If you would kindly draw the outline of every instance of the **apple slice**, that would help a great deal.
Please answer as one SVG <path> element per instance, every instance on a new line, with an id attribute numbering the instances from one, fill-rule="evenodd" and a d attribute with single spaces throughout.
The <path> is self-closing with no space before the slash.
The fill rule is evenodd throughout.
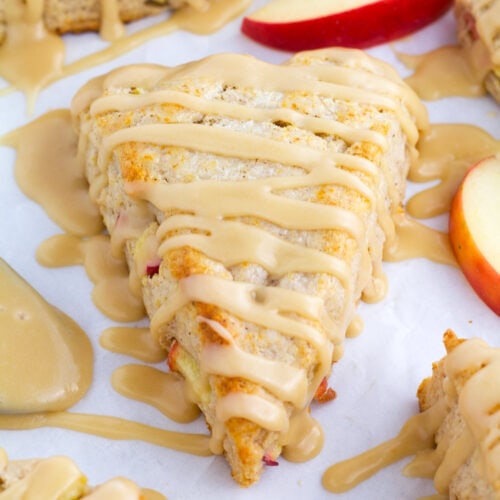
<path id="1" fill-rule="evenodd" d="M 342 46 L 358 48 L 366 48 L 405 36 L 425 26 L 445 13 L 452 4 L 452 0 L 273 0 L 243 19 L 242 30 L 249 37 L 263 44 L 276 48 L 289 51 L 307 50 L 331 46 Z"/>
<path id="2" fill-rule="evenodd" d="M 454 197 L 450 212 L 449 229 L 450 241 L 458 262 L 472 287 L 481 298 L 496 314 L 500 315 L 500 154 L 479 161 L 472 166 L 465 175 Z"/>

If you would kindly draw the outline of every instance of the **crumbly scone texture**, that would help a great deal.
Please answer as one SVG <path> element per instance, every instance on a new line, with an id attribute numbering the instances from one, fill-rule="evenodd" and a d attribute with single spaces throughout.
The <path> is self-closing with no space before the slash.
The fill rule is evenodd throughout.
<path id="1" fill-rule="evenodd" d="M 36 459 L 29 459 L 25 460 L 20 460 L 6 463 L 5 467 L 0 469 L 0 492 L 7 490 L 12 484 L 18 481 L 26 476 L 33 468 L 36 465 L 37 461 Z"/>
<path id="2" fill-rule="evenodd" d="M 500 491 L 494 489 L 492 485 L 483 477 L 479 469 L 475 464 L 478 459 L 479 451 L 477 447 L 472 456 L 460 466 L 451 479 L 449 487 L 449 498 L 453 500 L 497 500 L 500 496 Z M 448 449 L 461 434 L 466 424 L 460 411 L 458 398 L 460 394 L 460 389 L 466 382 L 477 371 L 478 367 L 471 367 L 471 369 L 461 373 L 461 383 L 457 385 L 457 390 L 444 419 L 435 436 L 436 446 Z M 446 377 L 445 362 L 446 356 L 432 365 L 432 376 L 423 380 L 418 389 L 417 394 L 421 411 L 425 411 L 439 401 L 447 397 L 447 392 L 445 387 L 448 382 Z M 444 343 L 448 354 L 465 340 L 456 337 L 452 329 L 444 333 Z"/>
<path id="3" fill-rule="evenodd" d="M 467 48 L 471 47 L 475 44 L 481 44 L 483 53 L 480 64 L 483 64 L 485 73 L 484 84 L 488 92 L 500 103 L 500 0 L 455 0 L 454 9 L 455 18 L 457 23 L 457 32 L 460 45 Z M 478 23 L 485 22 L 492 23 L 493 31 L 488 30 L 488 35 L 484 34 L 484 30 L 478 29 Z"/>
<path id="4" fill-rule="evenodd" d="M 377 132 L 387 143 L 387 147 L 368 141 L 348 141 L 332 133 L 315 133 L 292 122 L 237 118 L 219 113 L 205 113 L 165 101 L 119 111 L 111 110 L 92 115 L 87 107 L 76 116 L 79 131 L 84 130 L 85 167 L 95 201 L 99 204 L 106 225 L 112 235 L 123 216 L 143 208 L 126 194 L 125 184 L 137 179 L 157 183 L 190 183 L 204 180 L 237 181 L 303 174 L 302 168 L 258 159 L 254 160 L 197 151 L 195 136 L 192 148 L 173 147 L 146 142 L 127 142 L 115 147 L 103 172 L 97 159 L 104 140 L 115 131 L 150 124 L 196 124 L 252 134 L 286 144 L 300 145 L 320 151 L 345 153 L 371 161 L 380 173 L 374 178 L 361 171 L 356 174 L 369 189 L 381 193 L 383 209 L 392 214 L 400 210 L 407 172 L 415 151 L 402 129 L 399 116 L 393 111 L 376 105 L 326 97 L 316 93 L 227 85 L 220 75 L 198 77 L 187 67 L 157 80 L 149 86 L 139 81 L 137 85 L 123 86 L 120 74 L 116 72 L 112 84 L 103 88 L 100 95 L 142 95 L 167 90 L 185 93 L 211 102 L 234 103 L 250 109 L 290 109 L 303 117 L 319 117 L 351 127 Z M 379 274 L 385 235 L 378 213 L 362 194 L 346 186 L 332 184 L 296 189 L 284 189 L 279 192 L 282 197 L 346 208 L 360 216 L 367 230 L 360 245 L 346 230 L 336 229 L 310 231 L 284 228 L 255 216 L 238 217 L 237 221 L 265 230 L 279 238 L 335 256 L 347 263 L 355 279 L 352 297 L 345 307 L 345 290 L 338 278 L 330 274 L 292 272 L 275 277 L 260 265 L 250 262 L 242 262 L 228 267 L 190 246 L 171 249 L 163 255 L 157 274 L 141 277 L 143 298 L 150 318 L 175 293 L 181 279 L 198 274 L 215 276 L 228 280 L 289 289 L 323 298 L 332 323 L 339 322 L 347 306 L 349 318 L 363 293 L 370 295 L 380 288 L 383 280 Z M 204 344 L 225 342 L 202 317 L 222 325 L 241 349 L 249 353 L 303 368 L 311 381 L 318 366 L 318 353 L 307 341 L 241 319 L 214 305 L 192 301 L 180 309 L 168 323 L 161 326 L 161 341 L 168 350 L 174 339 L 197 364 Z M 280 433 L 267 430 L 245 418 L 233 417 L 225 422 L 223 448 L 234 478 L 243 487 L 257 481 L 263 469 L 263 457 L 277 458 L 281 451 Z M 218 399 L 232 392 L 255 394 L 283 407 L 290 416 L 293 410 L 292 404 L 281 401 L 259 384 L 244 379 L 208 374 L 206 393 L 199 395 L 198 402 L 211 429 L 216 424 L 215 407 Z M 317 51 L 297 55 L 286 64 L 320 69 L 332 65 L 361 68 L 368 80 L 375 74 L 382 75 L 398 85 L 402 84 L 396 73 L 384 64 L 353 50 L 351 60 L 345 52 Z M 128 239 L 125 246 L 127 259 L 132 269 L 160 225 L 170 214 L 153 209 L 147 226 L 139 237 Z M 402 105 L 402 111 L 412 121 L 409 111 Z M 323 327 L 311 321 L 311 325 L 321 331 Z M 246 56 L 240 56 L 245 72 Z"/>
<path id="5" fill-rule="evenodd" d="M 44 14 L 43 16 L 46 27 L 51 31 L 58 33 L 93 31 L 99 31 L 101 16 L 101 0 L 45 0 Z M 202 6 L 205 0 L 168 0 L 164 1 L 132 0 L 116 0 L 119 7 L 120 16 L 123 22 L 129 22 L 160 13 L 166 9 L 177 8 L 187 5 Z M 0 0 L 0 44 L 5 36 L 5 0 Z"/>
<path id="6" fill-rule="evenodd" d="M 9 461 L 5 464 L 0 464 L 0 495 L 4 492 L 9 495 L 9 490 L 17 485 L 18 481 L 27 480 L 37 465 L 41 463 L 44 459 L 22 459 Z M 77 500 L 84 497 L 89 490 L 87 484 L 87 479 L 82 473 L 80 477 L 72 483 L 68 483 L 58 498 L 62 500 Z M 4 453 L 1 448 L 0 453 Z"/>
<path id="7" fill-rule="evenodd" d="M 122 477 L 117 477 L 96 486 L 88 486 L 86 477 L 78 468 L 72 460 L 64 456 L 55 456 L 44 458 L 9 460 L 5 451 L 0 448 L 0 496 L 10 498 L 39 498 L 43 500 L 57 496 L 57 500 L 78 500 L 91 497 L 108 498 L 112 500 L 118 500 L 123 498 L 141 500 L 145 498 L 140 489 L 134 482 Z"/>

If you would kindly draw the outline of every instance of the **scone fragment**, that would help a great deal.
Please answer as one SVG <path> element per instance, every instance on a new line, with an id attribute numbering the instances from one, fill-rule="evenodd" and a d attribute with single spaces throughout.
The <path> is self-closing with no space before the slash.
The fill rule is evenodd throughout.
<path id="1" fill-rule="evenodd" d="M 81 498 L 87 489 L 87 482 L 86 478 L 71 460 L 65 457 L 59 456 L 43 459 L 9 461 L 4 450 L 0 448 L 0 498 L 10 499 L 36 497 L 46 499 L 55 499 L 62 498 L 70 500 Z"/>
<path id="2" fill-rule="evenodd" d="M 331 49 L 300 53 L 283 65 L 272 65 L 248 56 L 221 54 L 175 68 L 146 65 L 124 67 L 89 83 L 73 98 L 72 111 L 80 137 L 79 150 L 90 185 L 91 196 L 100 207 L 116 254 L 124 250 L 131 272 L 131 287 L 143 297 L 150 318 L 152 333 L 169 352 L 169 365 L 187 379 L 210 428 L 212 451 L 225 454 L 237 483 L 247 486 L 259 479 L 264 463 L 273 464 L 282 451 L 292 460 L 307 459 L 322 446 L 305 443 L 307 433 L 319 441 L 321 433 L 309 415 L 310 401 L 342 351 L 343 340 L 359 299 L 378 300 L 385 294 L 385 280 L 381 267 L 383 245 L 394 233 L 393 215 L 400 212 L 408 168 L 416 155 L 415 145 L 420 131 L 428 125 L 426 111 L 414 93 L 389 66 L 357 50 Z"/>
<path id="3" fill-rule="evenodd" d="M 442 494 L 448 494 L 451 499 L 464 500 L 495 500 L 500 498 L 500 349 L 491 347 L 481 340 L 476 338 L 467 340 L 458 339 L 450 329 L 444 336 L 444 343 L 448 354 L 433 366 L 433 375 L 422 382 L 417 393 L 422 411 L 442 405 L 441 422 L 435 434 L 436 449 L 432 453 L 432 461 L 436 466 L 434 481 L 437 491 Z"/>
<path id="4" fill-rule="evenodd" d="M 205 8 L 210 0 L 43 0 L 43 20 L 46 27 L 49 31 L 60 33 L 90 31 L 98 31 L 101 25 L 103 3 L 116 4 L 121 21 L 128 22 L 159 13 L 168 8 L 178 8 L 184 5 L 191 5 L 197 8 Z M 23 0 L 0 0 L 0 43 L 5 36 L 6 22 L 6 2 L 11 2 L 23 4 Z"/>
<path id="5" fill-rule="evenodd" d="M 38 498 L 42 500 L 78 500 L 83 498 L 97 500 L 140 500 L 144 498 L 139 487 L 130 480 L 123 478 L 114 478 L 96 487 L 88 487 L 86 478 L 71 459 L 64 456 L 55 456 L 46 458 L 9 461 L 5 451 L 0 448 L 0 499 L 5 500 L 15 500 L 27 498 Z"/>
<path id="6" fill-rule="evenodd" d="M 455 0 L 454 12 L 457 22 L 459 43 L 468 51 L 468 56 L 473 70 L 478 72 L 483 79 L 485 87 L 498 102 L 500 102 L 500 0 Z"/>

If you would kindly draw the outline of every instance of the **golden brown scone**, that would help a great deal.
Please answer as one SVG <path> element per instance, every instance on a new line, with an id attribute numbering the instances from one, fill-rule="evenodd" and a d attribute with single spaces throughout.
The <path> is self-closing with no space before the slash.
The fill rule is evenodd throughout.
<path id="1" fill-rule="evenodd" d="M 448 494 L 451 499 L 464 500 L 497 500 L 500 495 L 500 349 L 491 347 L 479 339 L 459 340 L 452 331 L 448 330 L 444 336 L 444 343 L 448 354 L 438 362 L 433 364 L 433 374 L 420 385 L 417 394 L 422 412 L 436 405 L 444 404 L 445 411 L 441 416 L 441 423 L 438 427 L 435 436 L 436 449 L 433 453 L 436 470 L 434 478 L 436 488 L 440 494 Z"/>
<path id="2" fill-rule="evenodd" d="M 470 62 L 473 67 L 484 79 L 484 84 L 489 93 L 500 103 L 500 0 L 455 0 L 454 12 L 457 23 L 459 43 L 468 51 Z"/>
<path id="3" fill-rule="evenodd" d="M 106 0 L 45 0 L 43 17 L 46 27 L 51 31 L 59 33 L 90 31 L 98 31 L 101 23 L 101 2 Z M 178 8 L 184 5 L 191 5 L 202 9 L 208 0 L 115 0 L 119 7 L 120 18 L 124 22 L 128 22 L 159 13 L 169 8 Z M 0 43 L 3 39 L 5 34 L 5 0 L 0 0 Z"/>
<path id="4" fill-rule="evenodd" d="M 307 459 L 298 441 L 308 432 L 320 440 L 307 410 L 316 391 L 342 351 L 342 343 L 359 299 L 380 300 L 386 288 L 381 266 L 383 243 L 394 235 L 393 215 L 400 213 L 407 171 L 414 156 L 420 129 L 427 127 L 427 112 L 413 92 L 388 65 L 356 50 L 331 49 L 300 53 L 283 65 L 272 65 L 244 55 L 220 54 L 173 69 L 150 65 L 125 67 L 87 84 L 77 95 L 71 105 L 91 193 L 100 207 L 115 251 L 125 248 L 133 288 L 142 294 L 151 322 L 152 332 L 169 351 L 169 365 L 187 379 L 212 433 L 212 451 L 225 454 L 237 483 L 247 487 L 258 479 L 265 464 L 274 464 L 283 449 L 288 457 Z"/>

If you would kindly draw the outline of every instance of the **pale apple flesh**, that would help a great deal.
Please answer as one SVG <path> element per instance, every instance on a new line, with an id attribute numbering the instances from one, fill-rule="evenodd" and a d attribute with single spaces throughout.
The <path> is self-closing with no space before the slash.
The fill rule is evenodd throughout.
<path id="1" fill-rule="evenodd" d="M 253 19 L 268 22 L 278 21 L 283 23 L 288 22 L 303 21 L 309 19 L 317 18 L 351 10 L 373 3 L 379 2 L 381 0 L 336 0 L 333 2 L 330 0 L 275 0 L 268 3 L 253 13 L 250 17 Z"/>
<path id="2" fill-rule="evenodd" d="M 263 44 L 283 50 L 292 51 L 307 50 L 333 46 L 341 46 L 359 48 L 366 48 L 402 37 L 422 28 L 445 13 L 452 4 L 452 0 L 339 0 L 334 2 L 325 0 L 275 0 L 243 19 L 242 31 L 251 38 Z"/>
<path id="3" fill-rule="evenodd" d="M 450 240 L 458 262 L 471 286 L 481 298 L 496 314 L 500 315 L 500 154 L 480 161 L 469 169 L 457 191 L 453 201 L 450 213 L 449 232 Z"/>

